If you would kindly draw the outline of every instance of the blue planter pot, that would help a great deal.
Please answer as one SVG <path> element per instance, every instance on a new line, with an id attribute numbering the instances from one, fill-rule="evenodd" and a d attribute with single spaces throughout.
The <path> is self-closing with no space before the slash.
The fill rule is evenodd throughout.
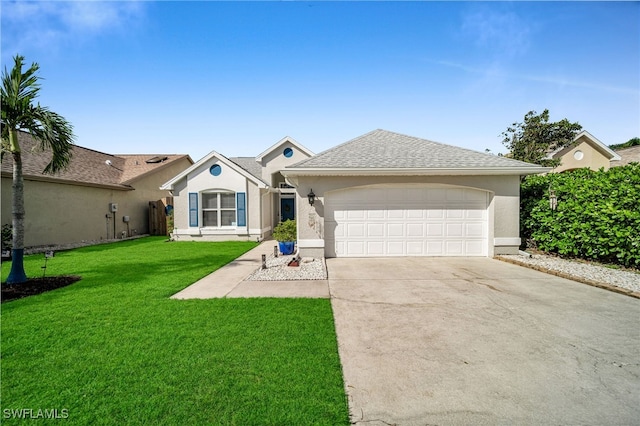
<path id="1" fill-rule="evenodd" d="M 294 251 L 295 246 L 295 242 L 279 242 L 279 248 L 280 252 L 284 255 L 289 255 L 293 253 Z"/>

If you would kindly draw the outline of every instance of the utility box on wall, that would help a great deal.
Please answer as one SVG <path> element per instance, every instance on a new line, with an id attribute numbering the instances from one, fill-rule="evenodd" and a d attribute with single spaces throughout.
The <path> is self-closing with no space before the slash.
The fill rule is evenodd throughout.
<path id="1" fill-rule="evenodd" d="M 110 203 L 109 206 L 109 211 L 113 213 L 117 212 L 118 210 L 118 204 L 116 203 Z"/>

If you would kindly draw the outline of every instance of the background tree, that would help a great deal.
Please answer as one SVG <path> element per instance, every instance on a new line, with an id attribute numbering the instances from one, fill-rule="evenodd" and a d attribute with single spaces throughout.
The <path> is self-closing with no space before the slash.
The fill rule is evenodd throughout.
<path id="1" fill-rule="evenodd" d="M 33 102 L 38 96 L 40 88 L 37 63 L 33 63 L 27 71 L 22 72 L 24 57 L 16 55 L 14 59 L 14 66 L 10 73 L 5 68 L 2 77 L 1 98 L 1 139 L 2 157 L 6 154 L 11 155 L 13 163 L 12 202 L 12 222 L 13 228 L 12 265 L 7 283 L 21 283 L 27 280 L 23 265 L 24 245 L 24 190 L 21 149 L 18 138 L 19 131 L 28 132 L 38 143 L 39 149 L 52 151 L 52 158 L 43 171 L 48 174 L 54 174 L 67 167 L 71 158 L 74 139 L 71 125 L 61 116 Z"/>
<path id="2" fill-rule="evenodd" d="M 567 118 L 557 122 L 549 122 L 549 112 L 546 108 L 539 116 L 535 111 L 530 111 L 525 115 L 523 123 L 513 123 L 506 131 L 502 133 L 503 143 L 510 151 L 510 156 L 515 159 L 548 167 L 557 167 L 560 163 L 560 159 L 550 159 L 546 158 L 550 153 L 570 145 L 577 134 L 582 128 L 581 124 L 568 122 Z"/>
<path id="3" fill-rule="evenodd" d="M 631 139 L 624 143 L 611 145 L 610 144 L 609 148 L 614 149 L 622 149 L 640 145 L 640 138 L 636 137 Z"/>

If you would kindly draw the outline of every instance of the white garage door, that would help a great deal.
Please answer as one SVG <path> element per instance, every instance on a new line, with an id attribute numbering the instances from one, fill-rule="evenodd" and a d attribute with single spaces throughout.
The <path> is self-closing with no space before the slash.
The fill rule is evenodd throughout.
<path id="1" fill-rule="evenodd" d="M 326 199 L 325 231 L 326 253 L 328 257 L 428 256 L 487 256 L 487 218 L 488 192 L 463 188 L 423 187 L 367 187 L 342 190 L 328 193 Z"/>

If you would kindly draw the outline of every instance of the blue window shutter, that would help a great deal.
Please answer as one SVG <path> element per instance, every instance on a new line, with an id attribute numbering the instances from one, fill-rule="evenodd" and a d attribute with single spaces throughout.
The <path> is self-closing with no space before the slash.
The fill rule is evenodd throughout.
<path id="1" fill-rule="evenodd" d="M 198 227 L 198 193 L 189 193 L 189 227 Z"/>
<path id="2" fill-rule="evenodd" d="M 242 192 L 237 192 L 237 226 L 242 227 L 246 226 L 246 194 Z"/>

